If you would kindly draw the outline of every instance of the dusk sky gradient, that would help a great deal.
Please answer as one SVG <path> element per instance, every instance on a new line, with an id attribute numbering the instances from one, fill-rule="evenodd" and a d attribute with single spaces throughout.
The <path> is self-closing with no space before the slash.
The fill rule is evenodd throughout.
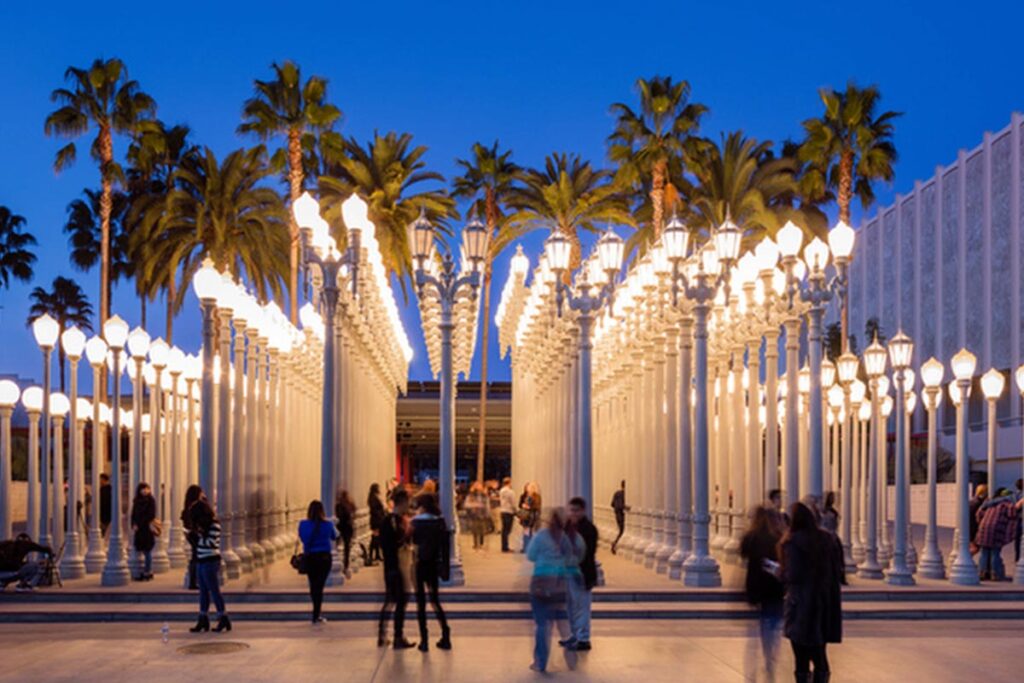
<path id="1" fill-rule="evenodd" d="M 70 65 L 86 67 L 97 57 L 119 57 L 157 104 L 163 121 L 191 125 L 195 142 L 209 146 L 220 156 L 256 140 L 235 135 L 243 101 L 251 95 L 253 78 L 270 78 L 270 63 L 292 58 L 308 74 L 327 77 L 329 99 L 345 112 L 340 131 L 364 141 L 375 131 L 409 131 L 416 143 L 428 145 L 428 166 L 449 178 L 474 141 L 500 140 L 520 165 L 540 165 L 546 153 L 566 150 L 605 166 L 606 140 L 614 125 L 607 108 L 615 101 L 636 102 L 635 79 L 660 74 L 691 81 L 694 99 L 711 107 L 701 132 L 711 137 L 740 128 L 757 139 L 799 138 L 801 120 L 820 114 L 819 86 L 844 86 L 848 79 L 881 86 L 884 108 L 906 112 L 897 122 L 896 142 L 900 156 L 895 184 L 877 188 L 881 207 L 956 157 L 957 149 L 979 145 L 984 131 L 1004 128 L 1013 110 L 1024 108 L 1024 78 L 1020 47 L 1022 4 L 1008 0 L 881 2 L 551 2 L 279 3 L 191 2 L 136 2 L 5 2 L 0 10 L 4 80 L 0 93 L 0 204 L 27 218 L 27 228 L 40 240 L 35 282 L 0 290 L 0 371 L 39 379 L 39 352 L 25 323 L 30 289 L 61 275 L 77 278 L 97 307 L 98 269 L 84 274 L 71 268 L 63 228 L 68 203 L 99 183 L 98 168 L 87 154 L 94 132 L 78 141 L 78 162 L 58 177 L 52 169 L 54 154 L 64 141 L 43 136 L 43 119 L 54 108 L 48 97 Z M 189 353 L 199 349 L 199 309 L 192 293 L 175 327 L 175 342 Z M 429 368 L 414 304 L 402 314 L 415 352 L 410 378 L 428 379 Z M 115 292 L 113 310 L 135 326 L 140 312 L 130 283 Z M 491 380 L 508 380 L 508 363 L 499 361 L 495 333 L 491 333 Z M 495 266 L 494 309 L 508 270 L 509 250 Z M 163 335 L 163 309 L 159 301 L 149 309 L 152 337 Z M 536 232 L 523 242 L 534 262 L 546 233 Z M 120 156 L 127 146 L 123 138 L 115 144 Z M 479 377 L 479 352 L 471 376 Z"/>

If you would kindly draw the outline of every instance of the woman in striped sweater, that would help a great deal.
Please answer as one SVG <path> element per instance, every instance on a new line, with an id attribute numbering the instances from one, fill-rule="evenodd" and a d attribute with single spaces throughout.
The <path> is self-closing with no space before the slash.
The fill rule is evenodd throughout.
<path id="1" fill-rule="evenodd" d="M 201 499 L 191 506 L 189 510 L 191 521 L 191 528 L 188 535 L 189 542 L 193 547 L 196 560 L 196 572 L 200 595 L 200 613 L 196 625 L 190 629 L 193 633 L 211 630 L 208 612 L 211 597 L 217 609 L 217 623 L 213 632 L 231 631 L 231 622 L 225 611 L 225 607 L 219 584 L 219 570 L 221 561 L 220 548 L 221 527 L 212 508 L 205 499 Z"/>

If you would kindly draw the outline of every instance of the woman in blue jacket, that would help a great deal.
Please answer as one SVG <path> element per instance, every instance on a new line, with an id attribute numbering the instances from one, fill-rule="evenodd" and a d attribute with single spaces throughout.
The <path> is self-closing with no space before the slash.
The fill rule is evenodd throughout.
<path id="1" fill-rule="evenodd" d="M 337 528 L 326 519 L 324 507 L 320 500 L 313 500 L 308 506 L 307 519 L 300 521 L 298 534 L 303 546 L 303 562 L 307 576 L 313 605 L 312 624 L 318 624 L 327 621 L 320 616 L 325 584 L 331 569 L 332 559 L 332 542 L 338 538 Z"/>

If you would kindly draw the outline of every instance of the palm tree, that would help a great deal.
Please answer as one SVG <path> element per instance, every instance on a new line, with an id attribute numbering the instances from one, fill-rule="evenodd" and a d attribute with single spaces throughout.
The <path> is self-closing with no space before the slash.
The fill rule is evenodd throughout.
<path id="1" fill-rule="evenodd" d="M 326 102 L 327 80 L 314 75 L 302 83 L 299 65 L 286 60 L 282 65 L 271 64 L 276 79 L 269 81 L 254 80 L 255 95 L 243 104 L 243 120 L 237 130 L 241 133 L 255 133 L 263 142 L 279 135 L 286 136 L 286 147 L 274 154 L 278 163 L 286 160 L 290 198 L 293 203 L 302 193 L 305 174 L 304 160 L 315 148 L 315 131 L 329 130 L 341 116 L 341 109 Z M 289 251 L 289 279 L 290 317 L 293 324 L 298 324 L 299 230 L 293 219 L 289 217 L 290 246 Z"/>
<path id="2" fill-rule="evenodd" d="M 797 164 L 792 158 L 774 156 L 770 142 L 761 142 L 745 136 L 742 131 L 735 131 L 722 138 L 719 144 L 709 144 L 695 158 L 693 168 L 696 179 L 691 200 L 694 212 L 693 227 L 707 232 L 730 217 L 744 230 L 744 239 L 749 244 L 755 244 L 766 236 L 773 236 L 788 220 L 792 220 L 814 234 L 821 234 L 822 224 L 807 220 L 802 210 L 792 205 L 798 190 L 796 174 Z"/>
<path id="3" fill-rule="evenodd" d="M 818 91 L 824 107 L 823 115 L 803 121 L 806 138 L 799 149 L 799 158 L 810 166 L 801 179 L 802 192 L 811 199 L 828 199 L 834 194 L 838 204 L 840 220 L 850 224 L 850 207 L 854 194 L 860 199 L 863 207 L 868 208 L 874 201 L 873 183 L 878 180 L 892 182 L 894 175 L 894 165 L 898 157 L 893 141 L 894 121 L 901 113 L 889 111 L 879 113 L 881 94 L 875 85 L 860 88 L 851 80 L 844 92 L 837 92 L 828 87 Z M 844 299 L 840 315 L 844 341 L 848 335 L 848 302 Z"/>
<path id="4" fill-rule="evenodd" d="M 626 198 L 612 182 L 611 171 L 594 169 L 589 162 L 584 161 L 577 155 L 554 153 L 546 157 L 544 169 L 529 169 L 521 174 L 522 186 L 512 189 L 507 204 L 516 211 L 508 219 L 510 224 L 524 230 L 540 228 L 561 232 L 571 243 L 570 270 L 577 269 L 582 261 L 580 231 L 596 232 L 599 223 L 634 224 Z"/>
<path id="5" fill-rule="evenodd" d="M 337 138 L 337 144 L 321 146 L 325 173 L 319 177 L 319 189 L 325 219 L 333 226 L 342 226 L 341 203 L 355 191 L 368 202 L 368 217 L 374 223 L 383 263 L 389 274 L 397 275 L 404 289 L 406 277 L 413 275 L 407 228 L 422 211 L 429 220 L 443 232 L 448 232 L 447 222 L 458 216 L 453 199 L 442 189 L 425 189 L 418 186 L 426 182 L 444 183 L 444 177 L 439 173 L 427 170 L 423 158 L 428 148 L 424 146 L 412 147 L 412 134 L 389 132 L 383 136 L 378 133 L 362 147 L 355 138 Z M 340 245 L 346 244 L 343 230 L 334 235 Z"/>
<path id="6" fill-rule="evenodd" d="M 161 120 L 134 138 L 129 148 L 127 156 L 130 165 L 128 171 L 129 182 L 128 205 L 124 221 L 124 233 L 129 234 L 137 230 L 145 230 L 145 221 L 159 222 L 173 184 L 173 174 L 187 158 L 194 157 L 199 149 L 189 141 L 190 129 L 187 125 L 166 126 Z M 166 296 L 166 322 L 165 339 L 171 344 L 173 339 L 173 324 L 178 285 L 176 271 L 168 269 L 159 271 L 167 279 L 155 281 L 147 278 L 147 274 L 138 268 L 138 264 L 148 262 L 144 252 L 152 247 L 147 240 L 135 240 L 132 245 L 136 252 L 131 254 L 137 294 L 141 304 L 143 327 L 145 323 L 146 301 L 155 299 L 162 291 Z"/>
<path id="7" fill-rule="evenodd" d="M 7 206 L 0 206 L 0 284 L 5 289 L 9 288 L 12 278 L 25 282 L 31 281 L 33 274 L 33 265 L 37 258 L 30 247 L 37 243 L 33 235 L 23 231 L 26 221 L 24 217 L 13 213 Z"/>
<path id="8" fill-rule="evenodd" d="M 41 287 L 35 287 L 29 295 L 32 303 L 26 325 L 31 325 L 33 321 L 41 315 L 48 314 L 56 320 L 60 333 L 72 326 L 77 326 L 87 333 L 93 330 L 90 319 L 93 314 L 93 309 L 80 285 L 72 279 L 59 276 L 53 280 L 51 291 L 47 291 Z M 58 342 L 57 346 L 60 372 L 59 376 L 61 391 L 65 390 L 65 356 L 62 344 Z"/>
<path id="9" fill-rule="evenodd" d="M 81 197 L 70 202 L 67 207 L 67 220 L 63 229 L 68 236 L 71 265 L 78 270 L 88 272 L 100 262 L 102 253 L 102 190 L 85 189 Z M 133 274 L 133 266 L 127 250 L 127 236 L 123 225 L 128 202 L 127 195 L 115 189 L 111 195 L 109 222 L 109 275 L 107 281 L 107 297 L 113 284 Z"/>
<path id="10" fill-rule="evenodd" d="M 617 165 L 616 181 L 625 187 L 646 189 L 652 204 L 652 237 L 657 240 L 664 226 L 665 206 L 674 204 L 678 195 L 677 188 L 670 183 L 670 167 L 673 163 L 685 166 L 687 159 L 700 149 L 702 141 L 696 136 L 701 118 L 708 110 L 706 106 L 690 101 L 690 84 L 686 81 L 673 82 L 671 77 L 656 76 L 650 79 L 637 79 L 636 86 L 640 96 L 639 109 L 635 111 L 625 103 L 612 104 L 611 113 L 617 117 L 616 127 L 609 139 L 609 159 Z"/>
<path id="11" fill-rule="evenodd" d="M 245 274 L 254 287 L 259 298 L 280 297 L 286 287 L 288 242 L 287 213 L 280 195 L 263 181 L 273 172 L 267 167 L 265 147 L 230 152 L 221 163 L 209 148 L 194 156 L 187 156 L 171 178 L 172 187 L 163 206 L 154 205 L 131 236 L 132 252 L 139 254 L 139 275 L 147 282 L 168 282 L 179 273 L 182 281 L 189 281 L 205 257 L 210 257 L 218 269 L 228 270 L 237 277 Z M 171 300 L 174 314 L 181 309 L 186 288 L 177 288 Z"/>
<path id="12" fill-rule="evenodd" d="M 156 111 L 155 101 L 141 90 L 137 82 L 128 78 L 127 70 L 121 60 L 115 58 L 107 60 L 98 59 L 88 68 L 69 67 L 64 74 L 69 87 L 53 90 L 51 100 L 61 106 L 46 117 L 44 127 L 45 134 L 72 138 L 81 136 L 95 126 L 97 134 L 90 147 L 92 157 L 99 163 L 101 178 L 100 205 L 100 298 L 99 325 L 103 324 L 110 314 L 111 242 L 111 227 L 114 186 L 124 181 L 123 172 L 114 155 L 114 135 L 134 132 L 142 122 L 150 118 Z M 54 167 L 58 173 L 75 162 L 77 152 L 75 142 L 70 142 L 57 152 Z"/>
<path id="13" fill-rule="evenodd" d="M 460 159 L 455 162 L 464 170 L 463 175 L 453 179 L 453 197 L 471 200 L 470 216 L 483 218 L 488 236 L 488 248 L 483 265 L 482 339 L 481 346 L 481 384 L 479 418 L 479 436 L 477 462 L 477 480 L 482 482 L 484 478 L 486 438 L 487 393 L 491 285 L 493 260 L 510 244 L 511 229 L 504 213 L 504 207 L 513 188 L 521 169 L 510 160 L 511 150 L 499 151 L 499 144 L 496 140 L 491 147 L 487 147 L 478 142 L 473 144 L 471 160 Z"/>

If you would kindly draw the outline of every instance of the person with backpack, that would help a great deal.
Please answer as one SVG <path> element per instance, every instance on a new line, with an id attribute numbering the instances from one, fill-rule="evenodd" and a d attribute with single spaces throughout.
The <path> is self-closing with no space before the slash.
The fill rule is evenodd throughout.
<path id="1" fill-rule="evenodd" d="M 321 615 L 321 611 L 325 584 L 331 569 L 332 559 L 332 542 L 338 538 L 338 532 L 334 525 L 327 520 L 323 504 L 320 500 L 312 500 L 308 506 L 307 518 L 299 522 L 298 535 L 303 545 L 303 552 L 300 563 L 307 576 L 313 609 L 311 622 L 315 625 L 327 622 Z"/>
<path id="2" fill-rule="evenodd" d="M 412 520 L 412 539 L 417 551 L 417 557 L 415 567 L 415 580 L 418 620 L 420 635 L 419 650 L 427 653 L 429 636 L 426 617 L 426 594 L 428 590 L 435 615 L 441 627 L 442 637 L 435 645 L 441 650 L 451 650 L 450 631 L 446 616 L 439 599 L 439 581 L 448 579 L 450 571 L 450 547 L 449 530 L 440 510 L 436 495 L 431 492 L 418 496 L 416 508 L 420 511 Z"/>

